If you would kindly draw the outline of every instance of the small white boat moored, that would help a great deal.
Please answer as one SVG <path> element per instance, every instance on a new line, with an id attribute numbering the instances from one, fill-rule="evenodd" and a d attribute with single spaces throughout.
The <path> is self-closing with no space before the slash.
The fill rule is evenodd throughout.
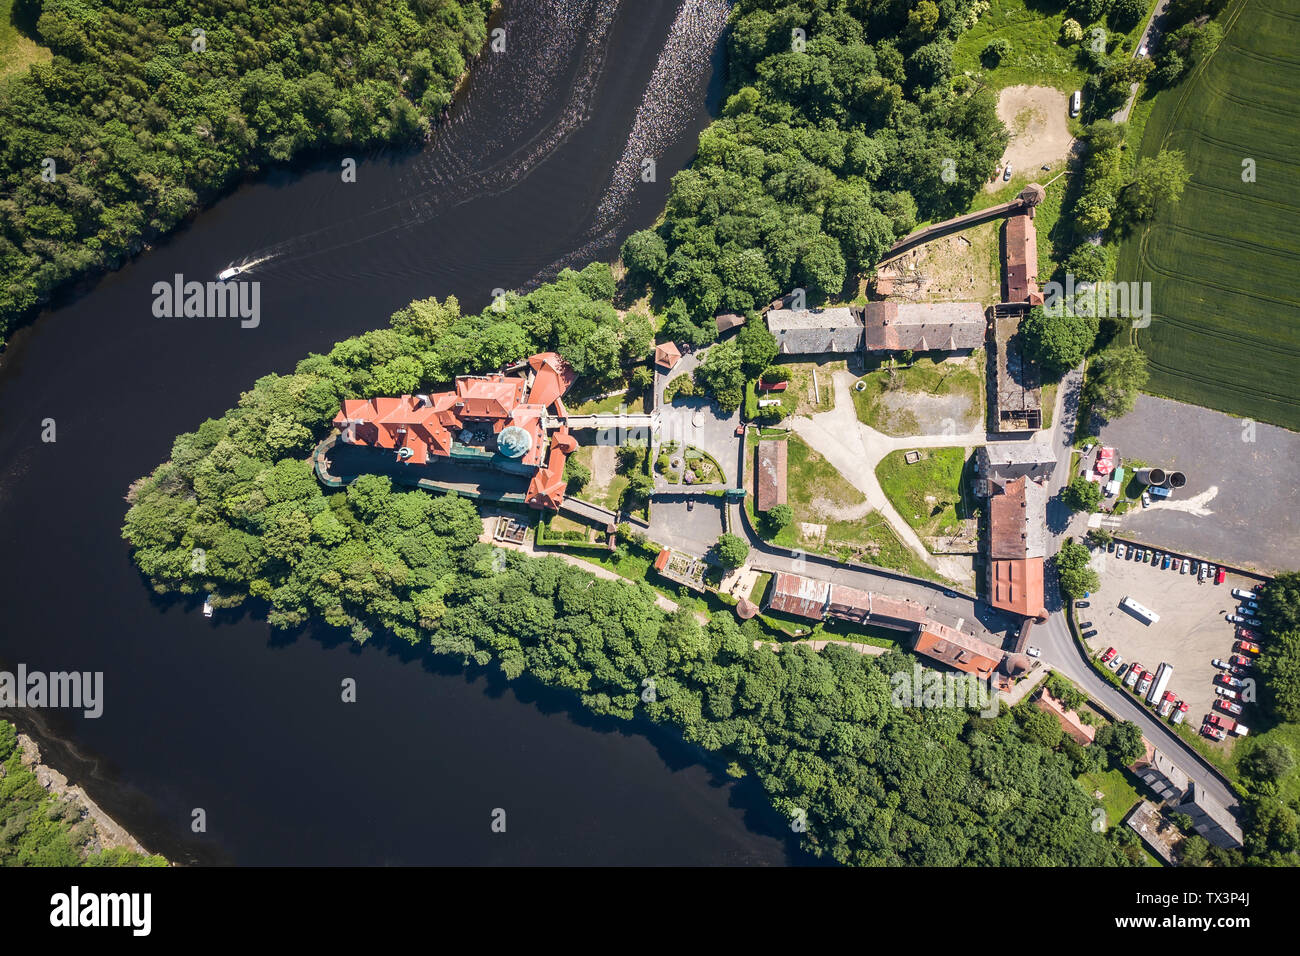
<path id="1" fill-rule="evenodd" d="M 205 600 L 203 606 L 203 613 L 205 618 L 211 618 L 213 615 L 214 609 L 211 603 L 211 595 L 209 594 L 205 596 Z"/>

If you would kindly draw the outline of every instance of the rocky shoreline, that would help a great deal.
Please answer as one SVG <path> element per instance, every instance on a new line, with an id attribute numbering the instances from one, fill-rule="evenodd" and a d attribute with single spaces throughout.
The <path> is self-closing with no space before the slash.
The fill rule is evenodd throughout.
<path id="1" fill-rule="evenodd" d="M 129 832 L 114 820 L 78 785 L 72 785 L 64 774 L 41 763 L 41 751 L 36 741 L 26 734 L 18 733 L 17 738 L 20 762 L 34 774 L 40 784 L 46 791 L 77 808 L 82 819 L 92 821 L 95 836 L 87 844 L 88 853 L 94 853 L 119 848 L 123 848 L 146 856 L 151 854 Z M 0 777 L 4 777 L 4 767 L 0 764 Z"/>

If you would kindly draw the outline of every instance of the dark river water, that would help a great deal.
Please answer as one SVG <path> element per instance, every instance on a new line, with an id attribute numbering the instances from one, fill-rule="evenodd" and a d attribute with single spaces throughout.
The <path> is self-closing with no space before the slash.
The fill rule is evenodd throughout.
<path id="1" fill-rule="evenodd" d="M 776 864 L 805 861 L 754 781 L 734 783 L 669 729 L 591 720 L 567 694 L 461 669 L 378 637 L 361 649 L 333 631 L 280 635 L 251 613 L 204 620 L 194 604 L 157 599 L 136 572 L 119 533 L 128 483 L 168 457 L 172 437 L 229 408 L 255 379 L 371 327 L 413 298 L 456 294 L 467 311 L 485 307 L 495 288 L 523 288 L 563 266 L 612 257 L 624 236 L 653 222 L 720 94 L 722 3 L 637 0 L 509 0 L 495 23 L 506 30 L 506 52 L 485 54 L 458 99 L 451 119 L 422 151 L 357 156 L 357 182 L 342 183 L 339 156 L 299 170 L 271 172 L 203 212 L 186 228 L 16 334 L 0 368 L 0 669 L 103 671 L 105 712 L 98 720 L 56 710 L 3 712 L 43 743 L 46 762 L 66 772 L 151 849 L 188 863 L 299 864 L 537 863 Z M 253 276 L 261 281 L 261 325 L 243 330 L 236 319 L 158 319 L 151 314 L 152 285 L 178 274 L 205 281 L 229 262 L 268 255 Z M 357 703 L 339 702 L 344 678 L 357 681 Z M 44 419 L 55 419 L 57 442 L 40 441 Z M 206 833 L 190 832 L 195 808 L 206 813 Z M 506 810 L 506 833 L 490 830 L 496 808 Z M 656 160 L 654 182 L 640 180 L 645 156 Z"/>

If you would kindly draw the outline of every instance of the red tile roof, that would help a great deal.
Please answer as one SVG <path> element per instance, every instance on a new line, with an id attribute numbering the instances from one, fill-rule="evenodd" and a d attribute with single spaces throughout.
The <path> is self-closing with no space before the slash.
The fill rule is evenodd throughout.
<path id="1" fill-rule="evenodd" d="M 550 352 L 536 354 L 527 361 L 535 373 L 528 399 L 529 403 L 547 407 L 557 401 L 568 389 L 576 378 L 576 374 L 570 365 L 557 353 Z"/>
<path id="2" fill-rule="evenodd" d="M 991 561 L 990 580 L 990 603 L 994 606 L 1029 618 L 1045 618 L 1044 585 L 1044 562 L 1042 557 L 1033 558 Z"/>
<path id="3" fill-rule="evenodd" d="M 914 650 L 966 673 L 972 673 L 986 679 L 991 677 L 1001 662 L 1004 655 L 1000 649 L 965 633 L 937 622 L 927 620 L 918 634 Z"/>
<path id="4" fill-rule="evenodd" d="M 681 354 L 676 345 L 670 341 L 657 346 L 655 350 L 654 357 L 655 364 L 660 366 L 666 370 L 671 369 L 677 362 L 681 358 Z"/>
<path id="5" fill-rule="evenodd" d="M 1037 261 L 1036 232 L 1032 216 L 1027 213 L 1007 218 L 1005 228 L 1005 251 L 1004 266 L 1008 302 L 1021 302 L 1030 301 L 1032 296 L 1037 296 L 1041 302 L 1037 281 L 1038 266 Z"/>
<path id="6" fill-rule="evenodd" d="M 549 455 L 545 468 L 536 472 L 531 479 L 525 498 L 527 504 L 534 508 L 558 511 L 564 499 L 567 484 L 563 474 L 567 457 L 578 446 L 565 425 L 561 427 L 552 438 Z"/>
<path id="7" fill-rule="evenodd" d="M 557 353 L 540 353 L 527 360 L 534 373 L 531 384 L 522 377 L 495 373 L 485 376 L 463 376 L 457 379 L 454 390 L 424 395 L 345 400 L 333 423 L 340 429 L 343 442 L 394 450 L 405 463 L 426 464 L 431 457 L 448 457 L 453 442 L 468 421 L 489 422 L 496 434 L 509 424 L 523 428 L 533 440 L 521 462 L 540 466 L 546 442 L 544 419 L 550 406 L 561 419 L 565 414 L 560 398 L 577 377 L 571 367 Z M 566 433 L 560 443 L 571 453 L 577 443 Z"/>

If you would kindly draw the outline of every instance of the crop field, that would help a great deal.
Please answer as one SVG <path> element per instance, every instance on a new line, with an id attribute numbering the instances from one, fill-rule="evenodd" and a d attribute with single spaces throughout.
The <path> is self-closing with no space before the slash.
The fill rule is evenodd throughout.
<path id="1" fill-rule="evenodd" d="M 1152 325 L 1133 334 L 1151 361 L 1149 392 L 1300 430 L 1300 289 L 1296 281 L 1300 244 L 1300 55 L 1294 39 L 1300 30 L 1300 6 L 1290 0 L 1240 0 L 1220 15 L 1226 37 L 1216 53 L 1173 89 L 1157 96 L 1141 145 L 1142 156 L 1153 155 L 1163 148 L 1183 150 L 1191 177 L 1180 203 L 1160 209 L 1151 224 L 1125 240 L 1119 254 L 1119 279 L 1152 282 Z M 1254 181 L 1246 181 L 1244 162 L 1254 160 Z"/>

